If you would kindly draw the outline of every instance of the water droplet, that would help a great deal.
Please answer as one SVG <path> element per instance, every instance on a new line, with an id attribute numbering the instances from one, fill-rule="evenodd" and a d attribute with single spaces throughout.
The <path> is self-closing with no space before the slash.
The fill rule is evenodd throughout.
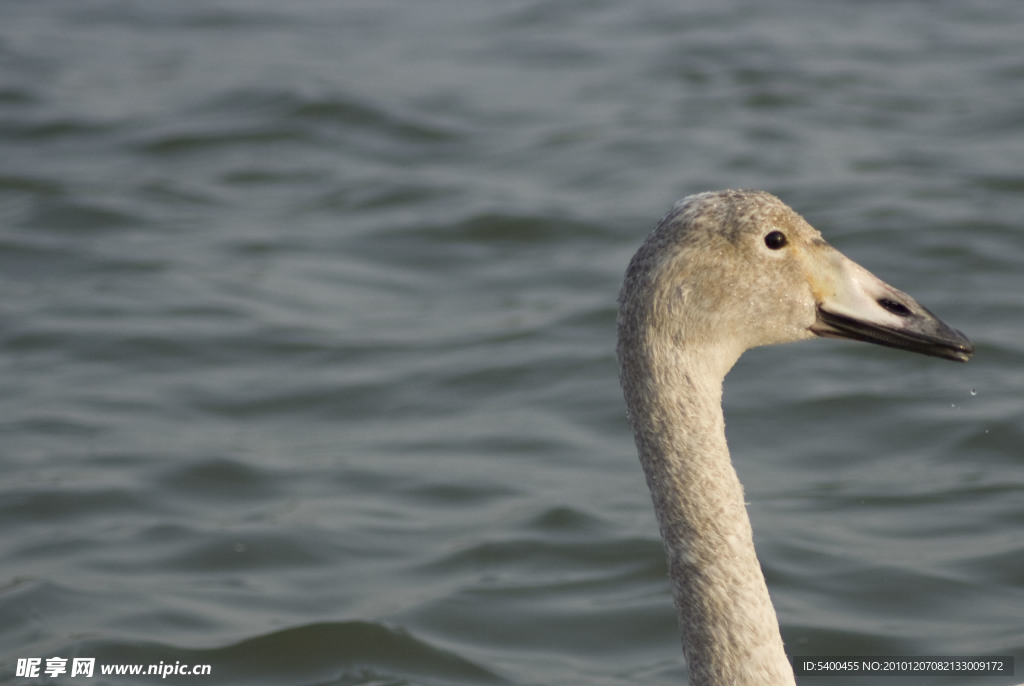
<path id="1" fill-rule="evenodd" d="M 977 393 L 976 389 L 972 388 L 970 392 L 971 397 L 972 396 L 976 396 L 977 394 Z"/>

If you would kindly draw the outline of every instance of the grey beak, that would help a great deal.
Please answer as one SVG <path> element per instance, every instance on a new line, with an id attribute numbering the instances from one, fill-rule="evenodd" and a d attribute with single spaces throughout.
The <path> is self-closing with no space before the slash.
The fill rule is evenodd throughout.
<path id="1" fill-rule="evenodd" d="M 974 351 L 973 345 L 963 333 L 947 325 L 924 308 L 917 304 L 918 312 L 909 311 L 904 317 L 904 322 L 897 326 L 880 324 L 830 312 L 819 305 L 817 321 L 811 326 L 811 331 L 820 336 L 856 340 L 961 362 L 968 362 Z M 892 301 L 902 308 L 909 310 L 905 305 Z M 888 304 L 879 303 L 880 308 L 886 308 Z"/>
<path id="2" fill-rule="evenodd" d="M 818 304 L 816 320 L 809 329 L 818 336 L 856 340 L 961 362 L 967 362 L 974 351 L 973 345 L 963 333 L 949 326 L 905 293 L 890 286 L 836 251 L 832 251 L 827 289 L 822 290 Z"/>

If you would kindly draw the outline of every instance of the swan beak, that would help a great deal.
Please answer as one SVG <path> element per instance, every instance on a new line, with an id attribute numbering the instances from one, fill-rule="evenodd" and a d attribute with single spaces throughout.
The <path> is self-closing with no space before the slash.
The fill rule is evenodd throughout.
<path id="1" fill-rule="evenodd" d="M 818 303 L 816 319 L 809 330 L 818 336 L 861 341 L 961 362 L 967 362 L 974 352 L 973 345 L 963 333 L 949 326 L 905 293 L 890 286 L 838 252 L 833 250 L 826 276 L 812 279 Z"/>

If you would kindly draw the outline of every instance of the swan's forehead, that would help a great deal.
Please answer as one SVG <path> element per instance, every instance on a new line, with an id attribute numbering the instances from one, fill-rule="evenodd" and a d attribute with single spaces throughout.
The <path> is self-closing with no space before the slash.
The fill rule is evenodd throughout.
<path id="1" fill-rule="evenodd" d="M 726 191 L 695 196 L 689 219 L 692 224 L 699 226 L 698 232 L 713 235 L 712 242 L 725 241 L 730 250 L 746 256 L 732 262 L 723 272 L 730 272 L 730 278 L 760 285 L 765 291 L 782 289 L 797 300 L 809 291 L 813 301 L 820 303 L 835 295 L 838 282 L 842 280 L 844 258 L 799 214 L 773 195 L 762 191 Z M 765 235 L 780 230 L 787 238 L 786 248 L 776 254 L 765 247 Z M 750 260 L 759 266 L 752 268 Z"/>
<path id="2" fill-rule="evenodd" d="M 736 246 L 749 245 L 762 239 L 764 235 L 773 230 L 783 231 L 791 243 L 810 245 L 825 244 L 819 232 L 814 229 L 795 211 L 776 197 L 764 191 L 730 190 L 698 194 L 684 199 L 677 204 L 675 210 L 680 225 L 688 227 L 694 233 L 710 241 L 724 240 Z"/>

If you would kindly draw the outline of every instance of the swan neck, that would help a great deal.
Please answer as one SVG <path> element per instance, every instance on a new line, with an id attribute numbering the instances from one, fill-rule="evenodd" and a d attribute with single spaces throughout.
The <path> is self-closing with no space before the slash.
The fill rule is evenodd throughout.
<path id="1" fill-rule="evenodd" d="M 672 345 L 623 341 L 620 334 L 619 353 L 623 386 L 635 439 L 661 530 L 690 679 L 692 686 L 795 684 L 792 669 L 784 651 L 776 617 L 756 555 L 740 482 L 732 465 L 726 442 L 721 404 L 723 365 L 707 365 L 708 357 L 695 350 L 687 353 Z"/>

